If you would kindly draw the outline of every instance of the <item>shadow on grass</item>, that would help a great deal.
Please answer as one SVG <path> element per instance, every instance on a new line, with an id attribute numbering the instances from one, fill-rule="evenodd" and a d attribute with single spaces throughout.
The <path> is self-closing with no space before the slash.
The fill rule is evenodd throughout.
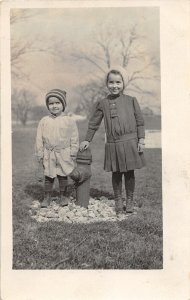
<path id="1" fill-rule="evenodd" d="M 27 194 L 31 197 L 36 200 L 42 201 L 44 196 L 44 189 L 43 184 L 28 184 L 27 186 L 26 184 L 25 190 L 24 190 L 26 194 Z M 68 185 L 67 194 L 67 196 L 73 196 L 74 198 L 75 191 L 73 185 Z M 53 189 L 52 194 L 53 199 L 54 197 L 59 197 L 59 191 Z"/>
<path id="2" fill-rule="evenodd" d="M 27 194 L 31 197 L 36 200 L 42 201 L 44 196 L 44 189 L 43 184 L 27 184 L 24 191 Z M 109 199 L 113 199 L 113 195 L 111 193 L 95 188 L 91 188 L 90 191 L 90 195 L 92 198 L 96 198 L 98 199 L 103 196 Z M 67 196 L 71 196 L 75 198 L 76 196 L 76 194 L 75 189 L 73 184 L 69 185 L 68 184 L 67 192 Z M 54 189 L 52 192 L 52 197 L 59 197 L 59 191 Z"/>
<path id="3" fill-rule="evenodd" d="M 24 192 L 30 196 L 34 199 L 37 200 L 42 201 L 44 196 L 44 190 L 42 185 L 38 184 L 30 184 L 26 185 L 26 186 L 24 190 Z"/>
<path id="4" fill-rule="evenodd" d="M 109 192 L 97 189 L 98 188 L 91 188 L 90 191 L 90 196 L 93 198 L 98 198 L 98 199 L 103 196 L 104 197 L 108 198 L 109 199 L 113 199 L 113 194 Z"/>

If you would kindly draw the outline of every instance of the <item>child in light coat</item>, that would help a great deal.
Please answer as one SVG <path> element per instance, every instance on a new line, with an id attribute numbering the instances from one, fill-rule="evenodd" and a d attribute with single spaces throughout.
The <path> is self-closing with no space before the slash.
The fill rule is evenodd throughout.
<path id="1" fill-rule="evenodd" d="M 110 93 L 106 98 L 97 102 L 94 106 L 92 114 L 88 124 L 88 128 L 85 140 L 81 143 L 80 148 L 81 151 L 88 148 L 89 144 L 92 140 L 96 131 L 99 127 L 103 118 L 105 126 L 106 136 L 104 169 L 112 172 L 112 183 L 115 199 L 115 203 L 116 213 L 123 213 L 122 190 L 122 179 L 123 173 L 125 178 L 126 200 L 126 213 L 134 213 L 134 202 L 133 198 L 135 185 L 135 177 L 134 170 L 142 168 L 145 164 L 143 152 L 145 141 L 144 142 L 145 135 L 144 122 L 140 107 L 136 98 L 125 94 L 126 80 L 127 76 L 125 70 L 120 67 L 110 69 L 106 77 L 106 84 Z"/>
<path id="2" fill-rule="evenodd" d="M 66 91 L 58 89 L 54 89 L 46 94 L 46 105 L 50 113 L 48 116 L 43 117 L 40 121 L 37 129 L 36 142 L 36 155 L 39 163 L 43 164 L 45 180 L 44 187 L 44 198 L 41 204 L 41 207 L 47 207 L 50 203 L 52 190 L 55 177 L 58 177 L 60 192 L 60 205 L 63 206 L 68 205 L 68 199 L 66 196 L 68 181 L 68 176 L 73 170 L 75 166 L 75 161 L 79 146 L 79 140 L 78 129 L 75 121 L 64 113 L 66 106 Z"/>

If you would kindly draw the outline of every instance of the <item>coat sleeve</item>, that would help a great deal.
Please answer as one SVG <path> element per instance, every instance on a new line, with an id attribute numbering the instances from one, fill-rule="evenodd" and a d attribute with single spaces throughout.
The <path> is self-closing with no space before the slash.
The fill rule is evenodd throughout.
<path id="1" fill-rule="evenodd" d="M 39 123 L 37 129 L 36 141 L 35 146 L 35 155 L 38 160 L 42 159 L 44 154 L 43 143 L 42 128 L 43 130 L 43 118 Z"/>
<path id="2" fill-rule="evenodd" d="M 73 120 L 72 119 L 71 125 L 72 129 L 71 132 L 72 132 L 70 141 L 71 155 L 72 156 L 76 156 L 79 149 L 79 137 L 78 128 L 75 121 Z"/>
<path id="3" fill-rule="evenodd" d="M 98 129 L 100 125 L 103 118 L 103 110 L 101 105 L 100 102 L 97 102 L 94 106 L 92 112 L 88 125 L 88 128 L 85 140 L 91 142 L 91 141 L 93 138 L 95 133 Z"/>
<path id="4" fill-rule="evenodd" d="M 139 139 L 141 138 L 145 138 L 145 134 L 144 121 L 140 107 L 136 98 L 133 98 L 134 102 L 133 100 L 134 106 L 134 111 L 137 127 L 137 135 Z"/>

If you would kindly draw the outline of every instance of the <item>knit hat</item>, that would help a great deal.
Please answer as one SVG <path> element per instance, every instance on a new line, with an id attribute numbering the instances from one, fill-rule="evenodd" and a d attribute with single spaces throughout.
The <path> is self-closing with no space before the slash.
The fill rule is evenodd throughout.
<path id="1" fill-rule="evenodd" d="M 106 75 L 106 84 L 107 86 L 108 76 L 110 73 L 110 72 L 115 71 L 119 72 L 121 75 L 123 80 L 124 86 L 124 91 L 126 86 L 127 86 L 127 74 L 126 70 L 122 67 L 117 65 L 118 66 L 112 66 L 108 71 Z"/>
<path id="2" fill-rule="evenodd" d="M 50 97 L 55 97 L 60 100 L 63 106 L 63 111 L 65 110 L 66 104 L 66 92 L 63 90 L 57 89 L 53 89 L 51 90 L 47 93 L 45 98 L 46 100 L 46 105 L 49 110 L 48 105 L 48 101 Z"/>

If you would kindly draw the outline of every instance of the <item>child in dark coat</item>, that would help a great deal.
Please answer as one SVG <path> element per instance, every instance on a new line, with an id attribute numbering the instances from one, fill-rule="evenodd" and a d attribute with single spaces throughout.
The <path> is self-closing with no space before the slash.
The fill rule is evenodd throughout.
<path id="1" fill-rule="evenodd" d="M 124 69 L 120 67 L 109 70 L 106 79 L 106 84 L 110 94 L 104 99 L 97 102 L 93 109 L 92 115 L 89 121 L 88 128 L 85 140 L 80 145 L 80 150 L 82 151 L 88 148 L 90 142 L 91 142 L 96 131 L 99 127 L 103 118 L 105 126 L 106 136 L 104 169 L 112 172 L 112 184 L 114 193 L 116 213 L 123 213 L 122 190 L 122 176 L 124 173 L 126 194 L 126 213 L 134 213 L 134 202 L 133 198 L 135 185 L 135 179 L 134 170 L 142 168 L 145 164 L 143 152 L 145 143 L 144 141 L 145 135 L 144 122 L 140 108 L 136 98 L 124 94 L 126 74 Z"/>

